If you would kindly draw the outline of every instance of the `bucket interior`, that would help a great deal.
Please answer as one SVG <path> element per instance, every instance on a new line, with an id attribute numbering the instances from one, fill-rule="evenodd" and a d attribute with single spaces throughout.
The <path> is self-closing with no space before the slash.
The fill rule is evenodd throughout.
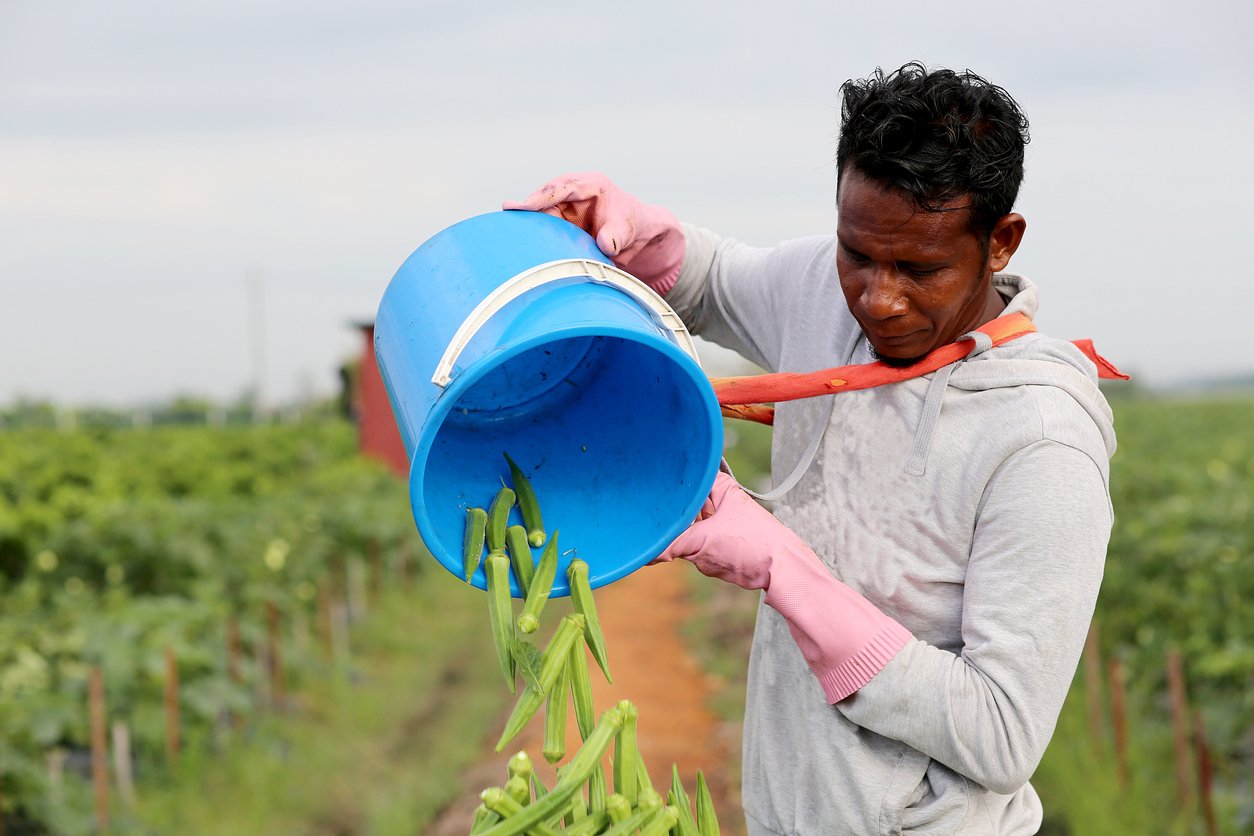
<path id="1" fill-rule="evenodd" d="M 593 587 L 621 578 L 659 553 L 695 516 L 708 491 L 721 454 L 722 428 L 708 385 L 698 366 L 672 346 L 603 334 L 544 341 L 476 372 L 473 379 L 455 382 L 446 396 L 454 399 L 426 431 L 433 432 L 426 457 L 411 475 L 411 499 L 422 536 L 431 552 L 455 575 L 462 577 L 462 541 L 467 507 L 487 507 L 510 471 L 502 453 L 507 451 L 533 482 L 549 536 L 559 529 L 561 558 L 552 596 L 568 594 L 565 569 L 575 554 L 589 563 Z M 482 564 L 471 582 L 484 587 Z M 522 523 L 517 507 L 510 523 Z"/>

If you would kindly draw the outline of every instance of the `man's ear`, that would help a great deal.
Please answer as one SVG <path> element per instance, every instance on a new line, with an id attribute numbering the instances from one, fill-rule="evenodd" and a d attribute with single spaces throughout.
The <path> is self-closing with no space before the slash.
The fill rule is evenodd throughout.
<path id="1" fill-rule="evenodd" d="M 991 272 L 999 272 L 1005 269 L 1022 241 L 1026 228 L 1026 221 L 1023 216 L 1017 213 L 1010 213 L 999 219 L 991 231 L 989 241 L 989 268 Z"/>

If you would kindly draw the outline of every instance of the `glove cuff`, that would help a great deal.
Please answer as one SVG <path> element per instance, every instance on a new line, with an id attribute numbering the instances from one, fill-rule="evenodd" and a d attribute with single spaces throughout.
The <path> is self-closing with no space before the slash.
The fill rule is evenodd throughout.
<path id="1" fill-rule="evenodd" d="M 884 616 L 885 623 L 868 639 L 860 651 L 835 667 L 821 670 L 811 663 L 811 668 L 817 677 L 830 705 L 846 698 L 861 688 L 886 666 L 891 659 L 913 638 L 910 632 L 896 621 Z"/>
<path id="2" fill-rule="evenodd" d="M 647 284 L 656 292 L 661 296 L 665 297 L 677 282 L 682 264 L 682 259 L 672 270 L 660 277 L 650 280 Z"/>

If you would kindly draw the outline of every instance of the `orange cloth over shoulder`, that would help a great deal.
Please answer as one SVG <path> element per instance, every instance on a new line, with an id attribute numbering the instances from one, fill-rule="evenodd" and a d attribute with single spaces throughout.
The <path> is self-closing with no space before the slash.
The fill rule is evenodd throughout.
<path id="1" fill-rule="evenodd" d="M 920 377 L 957 361 L 971 353 L 975 347 L 974 340 L 961 340 L 937 348 L 911 366 L 899 367 L 880 362 L 842 366 L 805 373 L 778 373 L 710 379 L 724 416 L 773 425 L 774 403 L 870 388 Z M 990 336 L 994 347 L 1038 330 L 1030 319 L 1020 312 L 996 318 L 975 330 Z M 1072 341 L 1097 367 L 1099 377 L 1106 379 L 1129 379 L 1126 375 L 1096 352 L 1090 339 Z"/>

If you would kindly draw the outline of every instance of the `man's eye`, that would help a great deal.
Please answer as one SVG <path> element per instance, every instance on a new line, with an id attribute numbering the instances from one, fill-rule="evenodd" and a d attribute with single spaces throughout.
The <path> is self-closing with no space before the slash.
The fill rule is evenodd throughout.
<path id="1" fill-rule="evenodd" d="M 914 277 L 924 277 L 932 275 L 938 272 L 940 268 L 935 268 L 923 270 L 911 268 L 904 268 L 904 272 Z"/>
<path id="2" fill-rule="evenodd" d="M 856 264 L 863 264 L 869 261 L 868 257 L 860 253 L 854 252 L 849 250 L 845 250 L 844 253 L 847 259 Z"/>

